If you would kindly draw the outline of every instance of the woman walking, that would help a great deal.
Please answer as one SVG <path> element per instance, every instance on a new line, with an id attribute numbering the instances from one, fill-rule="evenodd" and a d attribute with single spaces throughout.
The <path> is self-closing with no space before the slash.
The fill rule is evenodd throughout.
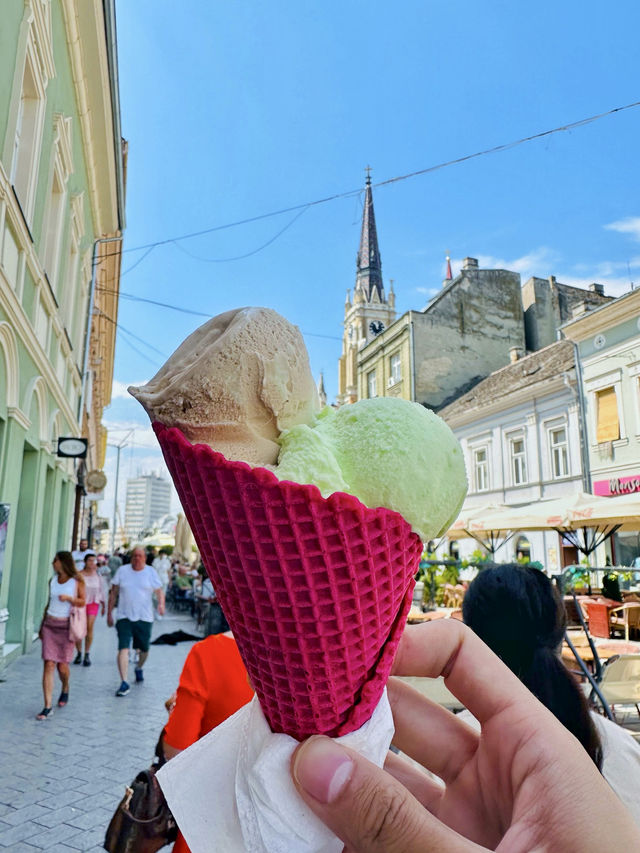
<path id="1" fill-rule="evenodd" d="M 39 720 L 47 720 L 53 714 L 52 701 L 54 682 L 54 672 L 57 667 L 62 686 L 58 702 L 59 707 L 66 706 L 69 698 L 69 664 L 73 657 L 75 643 L 69 636 L 71 608 L 85 606 L 85 581 L 77 570 L 71 553 L 67 551 L 58 551 L 53 561 L 54 576 L 50 581 L 49 597 L 45 610 L 39 634 L 42 642 L 44 708 L 35 718 Z"/>
<path id="2" fill-rule="evenodd" d="M 97 571 L 97 558 L 95 554 L 87 554 L 84 561 L 84 568 L 80 574 L 85 583 L 86 612 L 87 620 L 87 631 L 84 641 L 84 660 L 82 654 L 82 639 L 76 642 L 77 653 L 73 662 L 76 666 L 82 663 L 86 667 L 90 666 L 91 662 L 89 653 L 92 645 L 94 624 L 99 610 L 104 617 L 106 602 L 102 578 Z"/>

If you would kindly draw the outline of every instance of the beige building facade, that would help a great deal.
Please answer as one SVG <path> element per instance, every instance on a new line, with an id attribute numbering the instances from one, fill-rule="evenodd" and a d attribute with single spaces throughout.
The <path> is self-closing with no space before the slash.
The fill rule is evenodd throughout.
<path id="1" fill-rule="evenodd" d="M 448 405 L 495 371 L 526 354 L 548 346 L 556 340 L 558 327 L 572 316 L 573 310 L 590 310 L 611 300 L 596 283 L 586 290 L 558 283 L 553 276 L 548 279 L 532 278 L 522 286 L 519 274 L 508 270 L 479 268 L 476 258 L 465 258 L 460 274 L 443 282 L 443 287 L 422 311 L 409 311 L 355 348 L 357 399 L 378 396 L 396 396 L 423 404 L 436 411 Z"/>

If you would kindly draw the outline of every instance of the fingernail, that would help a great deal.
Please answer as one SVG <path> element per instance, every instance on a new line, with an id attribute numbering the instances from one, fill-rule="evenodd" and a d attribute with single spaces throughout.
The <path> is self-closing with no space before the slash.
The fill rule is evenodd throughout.
<path id="1" fill-rule="evenodd" d="M 351 777 L 353 770 L 353 762 L 347 753 L 331 739 L 323 736 L 314 736 L 307 741 L 296 751 L 292 770 L 294 778 L 307 793 L 319 802 L 326 804 L 332 803 L 339 795 Z"/>

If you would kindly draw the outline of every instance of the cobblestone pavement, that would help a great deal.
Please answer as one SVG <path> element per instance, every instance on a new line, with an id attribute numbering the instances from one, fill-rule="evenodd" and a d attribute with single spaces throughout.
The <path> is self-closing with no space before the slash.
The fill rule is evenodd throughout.
<path id="1" fill-rule="evenodd" d="M 42 707 L 40 644 L 5 670 L 0 688 L 0 848 L 16 853 L 46 849 L 47 853 L 101 850 L 106 828 L 126 786 L 139 771 L 151 763 L 158 735 L 167 717 L 163 703 L 176 687 L 183 662 L 192 644 L 186 641 L 174 646 L 153 646 L 144 668 L 145 682 L 136 685 L 132 666 L 130 672 L 131 692 L 121 699 L 114 696 L 119 683 L 116 661 L 116 632 L 106 627 L 106 619 L 97 618 L 91 667 L 71 666 L 70 703 L 62 710 L 55 705 L 60 687 L 56 674 L 53 718 L 42 722 L 33 719 Z M 170 614 L 154 624 L 153 637 L 179 629 L 195 634 L 195 622 L 188 616 Z"/>

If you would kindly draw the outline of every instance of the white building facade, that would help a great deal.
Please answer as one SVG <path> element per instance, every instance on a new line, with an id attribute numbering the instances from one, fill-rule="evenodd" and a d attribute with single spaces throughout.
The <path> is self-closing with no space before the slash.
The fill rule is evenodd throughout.
<path id="1" fill-rule="evenodd" d="M 516 507 L 540 500 L 557 498 L 584 490 L 584 449 L 581 443 L 581 398 L 576 376 L 574 346 L 570 341 L 562 341 L 520 358 L 492 374 L 439 413 L 454 431 L 462 446 L 467 468 L 469 490 L 462 512 L 490 504 L 503 504 Z M 539 562 L 551 573 L 579 560 L 575 549 L 566 545 L 555 531 L 516 533 L 495 552 L 495 560 L 502 562 L 511 561 L 522 555 Z M 481 546 L 472 537 L 442 542 L 438 551 L 468 559 Z"/>
<path id="2" fill-rule="evenodd" d="M 565 336 L 576 343 L 579 353 L 584 392 L 588 446 L 590 489 L 595 495 L 612 496 L 623 494 L 637 494 L 640 502 L 640 290 L 633 290 L 608 304 L 580 315 L 562 327 Z M 640 553 L 640 532 L 631 531 L 614 535 L 612 561 L 620 565 L 629 565 Z"/>
<path id="3" fill-rule="evenodd" d="M 155 474 L 148 474 L 127 480 L 125 516 L 125 533 L 130 544 L 134 544 L 143 534 L 146 529 L 151 527 L 154 523 L 169 514 L 171 501 L 171 483 Z"/>

